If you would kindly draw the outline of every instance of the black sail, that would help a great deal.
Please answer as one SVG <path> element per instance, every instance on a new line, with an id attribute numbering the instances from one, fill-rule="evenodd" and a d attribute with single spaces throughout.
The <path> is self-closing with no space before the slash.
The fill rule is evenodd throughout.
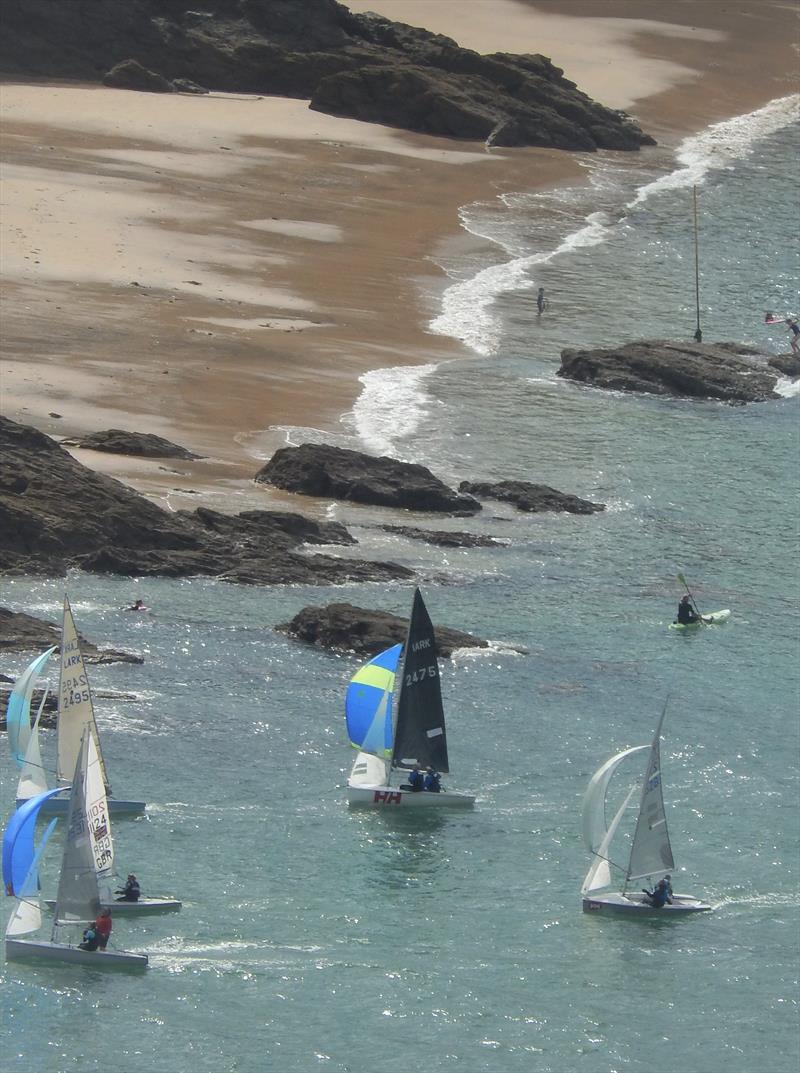
<path id="1" fill-rule="evenodd" d="M 392 766 L 396 768 L 411 768 L 416 762 L 422 767 L 431 766 L 441 773 L 448 773 L 449 769 L 444 716 L 434 629 L 420 593 L 416 588 L 405 650 L 398 700 Z"/>

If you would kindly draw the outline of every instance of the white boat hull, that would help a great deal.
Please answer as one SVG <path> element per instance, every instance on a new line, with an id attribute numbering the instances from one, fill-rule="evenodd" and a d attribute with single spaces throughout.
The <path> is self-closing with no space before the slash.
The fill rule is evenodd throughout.
<path id="1" fill-rule="evenodd" d="M 143 897 L 136 902 L 131 901 L 105 900 L 100 900 L 100 910 L 109 909 L 113 916 L 133 914 L 152 914 L 179 911 L 182 907 L 182 902 L 176 899 L 164 898 L 147 898 Z M 51 911 L 55 906 L 55 899 L 45 899 L 44 903 Z"/>
<path id="2" fill-rule="evenodd" d="M 405 790 L 398 787 L 380 786 L 347 786 L 348 805 L 358 807 L 395 808 L 401 807 L 405 809 L 412 808 L 473 807 L 475 800 L 473 796 L 444 791 L 437 793 Z"/>
<path id="3" fill-rule="evenodd" d="M 91 965 L 96 968 L 125 968 L 141 970 L 148 968 L 148 956 L 125 951 L 109 950 L 86 951 L 78 947 L 41 940 L 5 939 L 6 960 L 42 959 L 81 964 Z"/>
<path id="4" fill-rule="evenodd" d="M 646 900 L 645 896 L 631 891 L 624 895 L 616 892 L 584 896 L 583 901 L 583 911 L 589 913 L 599 913 L 605 915 L 622 915 L 640 917 L 671 917 L 700 912 L 712 911 L 712 906 L 691 896 L 674 894 L 672 903 L 659 908 L 654 907 Z"/>
<path id="5" fill-rule="evenodd" d="M 139 815 L 146 811 L 146 803 L 142 801 L 137 801 L 109 798 L 108 805 L 110 815 L 115 817 Z M 40 810 L 40 815 L 59 816 L 67 816 L 69 806 L 69 787 L 66 787 L 63 795 L 57 795 L 44 802 Z M 17 799 L 17 808 L 24 804 L 24 800 Z"/>

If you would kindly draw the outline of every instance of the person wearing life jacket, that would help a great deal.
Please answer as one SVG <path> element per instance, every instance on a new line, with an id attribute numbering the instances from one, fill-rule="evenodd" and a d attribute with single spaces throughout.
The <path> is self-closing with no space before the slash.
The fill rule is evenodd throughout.
<path id="1" fill-rule="evenodd" d="M 668 874 L 657 883 L 652 892 L 643 891 L 648 896 L 651 906 L 655 908 L 661 908 L 666 904 L 672 904 L 673 893 L 670 882 L 671 878 Z"/>
<path id="2" fill-rule="evenodd" d="M 439 793 L 441 790 L 440 781 L 440 777 L 433 767 L 429 766 L 424 779 L 424 790 L 428 792 Z"/>
<path id="3" fill-rule="evenodd" d="M 139 883 L 134 874 L 129 874 L 126 881 L 124 888 L 118 889 L 115 893 L 122 895 L 115 900 L 119 901 L 138 902 L 141 892 Z"/>
<path id="4" fill-rule="evenodd" d="M 424 786 L 424 781 L 422 773 L 418 764 L 415 764 L 408 777 L 408 787 L 414 792 L 419 792 L 423 790 Z"/>
<path id="5" fill-rule="evenodd" d="M 678 624 L 687 625 L 692 624 L 701 620 L 701 616 L 696 613 L 687 594 L 682 597 L 678 607 L 676 620 Z"/>
<path id="6" fill-rule="evenodd" d="M 104 909 L 98 915 L 94 923 L 94 928 L 96 933 L 98 945 L 101 950 L 105 950 L 113 927 L 110 909 Z"/>
<path id="7" fill-rule="evenodd" d="M 97 951 L 99 943 L 95 925 L 91 924 L 84 930 L 81 943 L 78 948 L 89 951 Z"/>

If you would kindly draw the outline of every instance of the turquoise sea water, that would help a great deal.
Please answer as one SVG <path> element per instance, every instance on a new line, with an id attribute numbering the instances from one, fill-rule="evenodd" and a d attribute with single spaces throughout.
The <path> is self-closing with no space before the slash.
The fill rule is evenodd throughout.
<path id="1" fill-rule="evenodd" d="M 105 1069 L 184 1073 L 460 1071 L 464 1073 L 607 1073 L 670 1067 L 686 1073 L 793 1073 L 798 1063 L 798 483 L 798 396 L 741 408 L 594 392 L 556 379 L 560 348 L 663 335 L 690 337 L 695 325 L 690 185 L 699 184 L 703 336 L 787 349 L 785 336 L 762 325 L 764 309 L 798 313 L 796 126 L 768 114 L 744 119 L 670 152 L 586 160 L 593 181 L 585 188 L 465 208 L 465 225 L 498 241 L 495 264 L 448 263 L 453 283 L 434 328 L 466 338 L 477 357 L 407 377 L 403 425 L 381 426 L 370 380 L 352 421 L 365 442 L 388 442 L 399 455 L 425 462 L 448 480 L 515 477 L 546 483 L 609 505 L 603 514 L 525 516 L 489 503 L 481 518 L 451 523 L 506 538 L 503 548 L 443 552 L 374 529 L 376 522 L 400 520 L 386 512 L 332 508 L 362 539 L 357 552 L 416 565 L 432 619 L 496 641 L 491 652 L 462 654 L 442 667 L 454 785 L 479 795 L 475 813 L 428 816 L 347 813 L 343 786 L 353 757 L 344 735 L 343 693 L 357 661 L 299 647 L 273 629 L 305 604 L 342 600 L 407 613 L 410 585 L 256 589 L 199 581 L 140 581 L 73 574 L 66 582 L 80 630 L 92 640 L 143 652 L 145 665 L 93 668 L 94 685 L 136 693 L 137 702 L 98 700 L 98 718 L 115 794 L 147 799 L 148 817 L 115 825 L 119 871 L 136 871 L 146 891 L 183 897 L 182 914 L 115 925 L 116 945 L 150 953 L 152 966 L 144 978 L 74 968 L 2 964 L 2 1069 L 18 1073 Z M 709 899 L 717 912 L 683 922 L 604 920 L 582 914 L 579 889 L 589 862 L 580 837 L 580 805 L 588 777 L 613 751 L 649 741 L 665 701 L 664 782 L 676 863 L 674 887 Z M 63 579 L 1 582 L 1 604 L 56 620 L 64 591 Z M 684 571 L 701 609 L 733 608 L 729 624 L 684 637 L 666 629 L 682 591 L 676 572 Z M 45 892 L 55 887 L 61 836 L 56 832 L 43 871 Z M 1 808 L 12 808 L 15 776 L 6 758 L 0 766 Z M 136 617 L 118 610 L 141 594 L 154 613 Z M 551 302 L 538 319 L 532 296 L 543 284 Z"/>

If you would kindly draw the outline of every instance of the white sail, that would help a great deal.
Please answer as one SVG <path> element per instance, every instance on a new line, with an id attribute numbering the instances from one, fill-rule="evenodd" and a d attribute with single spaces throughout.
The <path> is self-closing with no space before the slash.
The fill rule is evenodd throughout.
<path id="1" fill-rule="evenodd" d="M 41 927 L 41 912 L 38 899 L 18 899 L 15 908 L 8 922 L 5 934 L 7 938 L 17 938 L 34 933 Z"/>
<path id="2" fill-rule="evenodd" d="M 582 819 L 583 838 L 587 849 L 592 853 L 597 853 L 607 835 L 606 814 L 606 796 L 609 783 L 620 764 L 628 757 L 638 752 L 646 750 L 649 746 L 637 746 L 622 751 L 611 758 L 600 767 L 591 778 L 584 796 Z"/>
<path id="3" fill-rule="evenodd" d="M 89 734 L 88 741 L 84 799 L 91 846 L 98 884 L 103 900 L 111 900 L 110 884 L 114 865 L 114 852 L 108 805 L 102 770 L 94 738 Z"/>
<path id="4" fill-rule="evenodd" d="M 595 851 L 596 856 L 588 872 L 581 889 L 581 895 L 586 896 L 610 886 L 611 882 L 610 862 L 608 858 L 611 843 L 622 818 L 636 789 L 635 785 L 629 792 L 605 833 L 604 837 Z M 626 752 L 622 756 L 646 747 L 637 747 Z"/>
<path id="5" fill-rule="evenodd" d="M 674 862 L 669 837 L 663 798 L 660 753 L 660 739 L 665 710 L 661 716 L 651 747 L 643 784 L 637 824 L 631 849 L 626 885 L 648 878 L 655 879 L 673 870 Z"/>
<path id="6" fill-rule="evenodd" d="M 359 752 L 354 762 L 348 782 L 350 787 L 366 786 L 364 787 L 387 786 L 389 774 L 388 763 L 382 759 L 370 753 Z"/>
<path id="7" fill-rule="evenodd" d="M 31 730 L 17 787 L 17 802 L 25 801 L 47 790 L 47 781 L 42 762 L 39 740 L 39 724 L 46 694 L 43 698 L 34 724 Z"/>
<path id="8" fill-rule="evenodd" d="M 71 779 L 77 763 L 84 732 L 88 727 L 95 741 L 104 781 L 107 787 L 108 783 L 99 743 L 90 687 L 81 651 L 76 627 L 68 600 L 65 595 L 62 628 L 58 721 L 58 749 L 57 772 L 60 782 L 67 783 Z"/>
<path id="9" fill-rule="evenodd" d="M 62 924 L 71 924 L 93 920 L 100 908 L 100 894 L 95 852 L 95 841 L 88 822 L 86 797 L 90 750 L 93 744 L 93 737 L 87 729 L 83 737 L 76 764 L 71 792 L 63 856 L 55 909 L 54 928 Z"/>

